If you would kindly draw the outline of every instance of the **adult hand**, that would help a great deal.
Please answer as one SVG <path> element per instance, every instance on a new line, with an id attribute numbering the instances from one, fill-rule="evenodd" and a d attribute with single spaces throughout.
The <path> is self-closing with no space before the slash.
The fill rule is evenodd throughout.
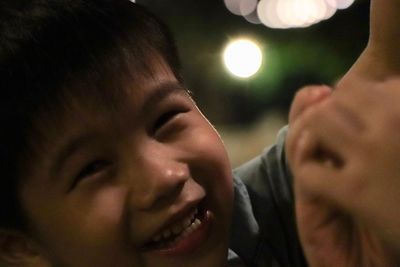
<path id="1" fill-rule="evenodd" d="M 400 157 L 400 139 L 396 137 L 400 131 L 400 54 L 398 50 L 400 43 L 400 0 L 371 0 L 371 32 L 368 46 L 351 69 L 340 81 L 332 97 L 313 102 L 301 109 L 296 109 L 295 116 L 292 116 L 287 142 L 287 156 L 295 176 L 296 214 L 301 241 L 308 260 L 311 266 L 399 266 L 400 244 L 400 209 L 395 208 L 400 201 L 400 167 L 397 161 Z"/>
<path id="2" fill-rule="evenodd" d="M 364 84 L 370 88 L 353 87 L 339 88 L 329 97 L 308 108 L 292 122 L 287 141 L 288 158 L 295 177 L 296 213 L 300 237 L 306 256 L 311 266 L 396 266 L 396 255 L 400 255 L 400 210 L 397 205 L 400 201 L 400 139 L 398 135 L 400 131 L 400 79 L 394 79 L 377 84 Z"/>

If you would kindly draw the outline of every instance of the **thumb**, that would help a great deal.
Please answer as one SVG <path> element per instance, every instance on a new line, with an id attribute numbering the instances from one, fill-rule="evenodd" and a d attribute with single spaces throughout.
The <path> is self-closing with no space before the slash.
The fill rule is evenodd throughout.
<path id="1" fill-rule="evenodd" d="M 400 70 L 400 54 L 397 49 L 400 45 L 400 0 L 371 0 L 370 21 L 370 36 L 369 45 L 378 57 L 382 59 L 387 66 Z"/>

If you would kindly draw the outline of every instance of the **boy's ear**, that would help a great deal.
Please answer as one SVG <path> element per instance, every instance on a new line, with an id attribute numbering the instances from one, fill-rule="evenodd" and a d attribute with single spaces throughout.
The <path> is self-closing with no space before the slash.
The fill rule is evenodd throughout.
<path id="1" fill-rule="evenodd" d="M 38 248 L 31 239 L 28 238 L 23 234 L 16 231 L 8 230 L 0 230 L 0 263 L 6 264 L 6 266 L 31 267 L 43 267 L 50 266 L 45 259 L 40 253 Z"/>

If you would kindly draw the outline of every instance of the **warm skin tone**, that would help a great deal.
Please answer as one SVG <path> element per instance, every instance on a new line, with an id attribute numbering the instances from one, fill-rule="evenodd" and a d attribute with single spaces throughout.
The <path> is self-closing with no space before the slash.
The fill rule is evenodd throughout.
<path id="1" fill-rule="evenodd" d="M 339 83 L 331 96 L 328 88 L 316 88 L 312 94 L 309 88 L 299 93 L 298 98 L 305 98 L 303 107 L 296 109 L 292 115 L 292 124 L 287 143 L 288 158 L 295 177 L 296 207 L 298 225 L 301 241 L 310 266 L 398 266 L 400 251 L 400 220 L 398 205 L 400 201 L 400 182 L 399 171 L 400 146 L 398 135 L 400 131 L 400 110 L 399 106 L 400 92 L 400 54 L 398 50 L 400 43 L 400 35 L 398 31 L 400 24 L 400 2 L 396 0 L 372 1 L 371 16 L 371 32 L 369 44 L 354 66 Z"/>
<path id="2" fill-rule="evenodd" d="M 36 267 L 49 266 L 86 267 L 90 266 L 103 267 L 117 266 L 122 267 L 170 267 L 184 266 L 203 267 L 220 267 L 226 264 L 228 235 L 233 195 L 231 169 L 224 147 L 217 133 L 197 108 L 192 100 L 167 67 L 157 65 L 152 78 L 147 78 L 140 85 L 131 84 L 130 94 L 111 112 L 106 108 L 100 108 L 87 101 L 80 101 L 61 117 L 63 127 L 51 131 L 48 141 L 41 145 L 40 157 L 34 158 L 20 189 L 20 196 L 31 225 L 30 235 L 41 263 Z M 198 207 L 201 226 L 177 243 L 163 248 L 144 249 L 150 240 L 175 224 L 181 225 L 183 220 L 191 215 Z"/>

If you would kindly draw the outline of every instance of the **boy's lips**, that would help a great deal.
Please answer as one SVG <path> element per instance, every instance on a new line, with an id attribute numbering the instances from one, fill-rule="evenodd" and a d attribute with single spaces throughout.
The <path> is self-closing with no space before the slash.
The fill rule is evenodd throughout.
<path id="1" fill-rule="evenodd" d="M 213 215 L 209 210 L 199 205 L 194 206 L 185 215 L 178 220 L 173 220 L 173 223 L 166 224 L 169 226 L 163 228 L 154 235 L 152 236 L 151 241 L 148 242 L 142 247 L 145 252 L 155 252 L 161 254 L 170 256 L 177 255 L 186 254 L 194 250 L 200 246 L 208 236 L 209 228 L 212 222 Z"/>

